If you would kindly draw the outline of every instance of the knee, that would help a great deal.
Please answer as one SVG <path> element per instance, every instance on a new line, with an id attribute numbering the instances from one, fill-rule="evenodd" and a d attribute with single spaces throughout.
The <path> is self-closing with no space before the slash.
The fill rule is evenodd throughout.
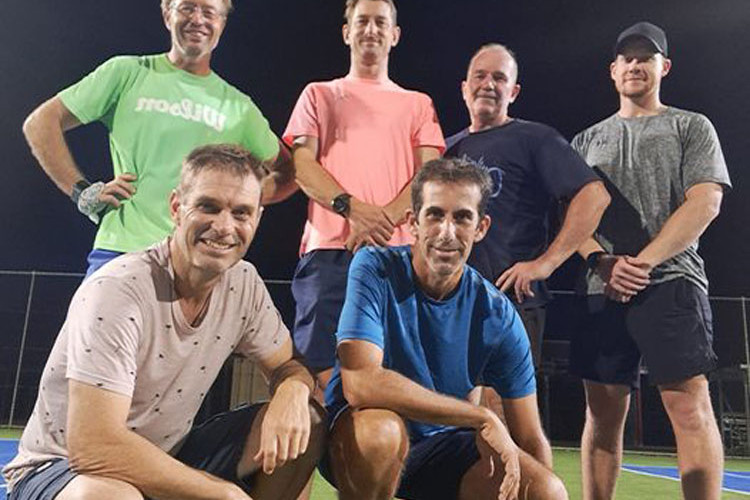
<path id="1" fill-rule="evenodd" d="M 90 476 L 76 476 L 63 490 L 56 498 L 63 500 L 99 500 L 103 498 L 115 498 L 119 500 L 144 500 L 144 497 L 137 488 L 125 482 L 107 478 L 97 478 Z"/>
<path id="2" fill-rule="evenodd" d="M 714 418 L 713 413 L 708 396 L 695 398 L 687 394 L 680 394 L 663 397 L 664 405 L 672 423 L 675 427 L 688 432 L 693 432 L 702 430 L 709 426 L 714 424 Z"/>
<path id="3" fill-rule="evenodd" d="M 594 390 L 588 389 L 586 401 L 587 403 L 587 419 L 601 427 L 609 429 L 618 429 L 624 424 L 626 417 L 629 404 L 629 389 L 622 387 L 601 387 Z"/>
<path id="4" fill-rule="evenodd" d="M 404 422 L 396 413 L 386 410 L 369 409 L 345 413 L 338 421 L 333 431 L 331 439 L 331 446 L 332 456 L 349 463 L 360 460 L 371 464 L 381 466 L 404 460 L 408 451 L 408 435 Z"/>
<path id="5" fill-rule="evenodd" d="M 408 435 L 403 421 L 395 414 L 381 418 L 370 418 L 364 419 L 356 425 L 355 437 L 357 446 L 363 456 L 373 461 L 389 461 L 393 459 L 401 461 L 405 459 L 408 447 Z"/>
<path id="6" fill-rule="evenodd" d="M 568 494 L 564 484 L 561 479 L 549 472 L 549 475 L 542 480 L 534 484 L 529 485 L 528 490 L 525 494 L 518 495 L 521 498 L 531 500 L 568 500 Z"/>

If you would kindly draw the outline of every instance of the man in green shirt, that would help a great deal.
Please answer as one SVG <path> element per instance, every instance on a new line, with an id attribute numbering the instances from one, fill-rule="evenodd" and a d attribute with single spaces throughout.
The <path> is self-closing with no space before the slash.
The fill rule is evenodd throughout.
<path id="1" fill-rule="evenodd" d="M 182 159 L 196 146 L 212 143 L 240 143 L 261 160 L 271 163 L 279 153 L 279 142 L 261 113 L 249 97 L 227 83 L 212 71 L 210 65 L 212 51 L 216 48 L 232 7 L 231 0 L 161 0 L 164 22 L 171 35 L 171 48 L 167 54 L 113 57 L 93 72 L 39 106 L 26 120 L 23 129 L 33 153 L 47 174 L 63 192 L 69 195 L 80 211 L 100 225 L 89 260 L 88 274 L 121 253 L 141 250 L 167 236 L 172 228 L 166 201 L 178 178 Z M 99 120 L 108 130 L 114 178 L 108 182 L 88 182 L 76 164 L 64 139 L 64 133 L 74 127 Z M 275 168 L 264 194 L 264 202 L 274 199 L 285 176 Z"/>

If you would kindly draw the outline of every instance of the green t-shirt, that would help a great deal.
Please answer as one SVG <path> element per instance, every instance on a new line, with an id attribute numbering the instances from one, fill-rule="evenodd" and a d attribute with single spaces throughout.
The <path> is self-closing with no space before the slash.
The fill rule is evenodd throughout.
<path id="1" fill-rule="evenodd" d="M 197 76 L 174 67 L 164 54 L 143 56 L 118 56 L 107 61 L 77 83 L 59 93 L 61 101 L 83 124 L 100 120 L 108 129 L 114 175 L 130 172 L 137 175 L 135 195 L 116 209 L 111 209 L 103 216 L 93 248 L 124 252 L 142 250 L 170 234 L 173 228 L 168 207 L 168 196 L 178 182 L 183 158 L 197 146 L 212 143 L 239 143 L 263 160 L 273 159 L 278 152 L 278 140 L 259 110 L 249 97 L 227 83 L 214 73 L 204 76 Z"/>

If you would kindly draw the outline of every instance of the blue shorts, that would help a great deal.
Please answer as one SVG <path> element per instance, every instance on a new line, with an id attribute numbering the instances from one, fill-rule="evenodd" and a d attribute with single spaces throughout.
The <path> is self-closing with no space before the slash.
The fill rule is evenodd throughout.
<path id="1" fill-rule="evenodd" d="M 215 415 L 202 424 L 195 427 L 189 432 L 175 458 L 193 468 L 201 470 L 236 484 L 248 492 L 252 478 L 238 478 L 236 471 L 255 417 L 265 403 L 259 403 L 251 406 L 241 406 L 231 411 Z M 9 496 L 9 500 L 53 500 L 77 474 L 71 470 L 67 459 L 61 458 L 42 464 L 24 476 L 14 487 Z"/>
<path id="2" fill-rule="evenodd" d="M 451 428 L 443 432 L 438 433 L 411 444 L 404 466 L 396 495 L 399 499 L 410 500 L 458 499 L 461 480 L 466 473 L 480 458 L 475 439 L 474 429 L 458 428 Z M 330 462 L 330 455 L 326 453 L 319 466 L 320 472 L 332 485 L 336 485 Z"/>
<path id="3" fill-rule="evenodd" d="M 88 267 L 84 280 L 86 279 L 97 270 L 104 265 L 115 258 L 123 254 L 123 252 L 121 252 L 99 249 L 94 249 L 87 255 Z"/>
<path id="4" fill-rule="evenodd" d="M 637 388 L 639 384 L 639 368 L 642 356 L 648 370 L 650 383 L 655 385 L 678 382 L 712 371 L 717 366 L 717 358 L 712 348 L 713 334 L 711 309 L 706 294 L 694 284 L 685 279 L 677 279 L 647 287 L 626 304 L 614 302 L 601 295 L 592 295 L 584 298 L 586 311 L 585 318 L 571 340 L 570 372 L 588 380 L 602 383 L 625 385 Z"/>
<path id="5" fill-rule="evenodd" d="M 314 250 L 303 255 L 298 262 L 292 282 L 291 289 L 296 305 L 295 325 L 293 331 L 293 338 L 296 349 L 304 356 L 305 363 L 312 371 L 317 372 L 333 367 L 336 353 L 336 333 L 340 314 L 344 303 L 349 265 L 354 254 L 345 250 Z"/>

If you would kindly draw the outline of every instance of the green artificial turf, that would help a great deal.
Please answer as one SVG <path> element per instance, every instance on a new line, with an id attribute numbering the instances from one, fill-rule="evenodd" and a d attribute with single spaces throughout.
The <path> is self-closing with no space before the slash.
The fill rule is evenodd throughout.
<path id="1" fill-rule="evenodd" d="M 677 499 L 681 498 L 679 483 L 674 480 L 645 476 L 625 471 L 621 471 L 616 496 L 617 500 L 648 500 Z M 559 449 L 554 449 L 554 459 L 555 471 L 563 480 L 567 488 L 571 500 L 581 499 L 580 452 L 576 449 Z M 635 453 L 626 453 L 623 463 L 635 465 L 666 466 L 676 467 L 676 457 L 668 455 L 654 455 Z M 335 491 L 316 471 L 311 500 L 333 500 L 337 498 Z M 735 471 L 750 471 L 750 460 L 744 459 L 727 459 L 725 469 Z M 22 430 L 13 428 L 0 428 L 0 438 L 19 438 Z M 750 500 L 750 495 L 725 492 L 722 496 L 722 500 Z"/>
<path id="2" fill-rule="evenodd" d="M 656 500 L 677 499 L 681 498 L 679 482 L 673 480 L 646 476 L 625 471 L 621 471 L 616 494 L 617 500 Z M 574 449 L 554 449 L 555 472 L 563 479 L 571 500 L 581 499 L 580 452 Z M 624 463 L 635 465 L 666 466 L 676 467 L 676 457 L 664 455 L 650 455 L 631 453 L 627 453 L 624 458 Z M 311 500 L 332 500 L 336 499 L 335 491 L 316 471 Z M 726 470 L 743 471 L 750 471 L 750 460 L 738 459 L 728 459 L 725 465 Z M 750 496 L 733 493 L 725 492 L 722 496 L 722 500 L 747 500 Z"/>

